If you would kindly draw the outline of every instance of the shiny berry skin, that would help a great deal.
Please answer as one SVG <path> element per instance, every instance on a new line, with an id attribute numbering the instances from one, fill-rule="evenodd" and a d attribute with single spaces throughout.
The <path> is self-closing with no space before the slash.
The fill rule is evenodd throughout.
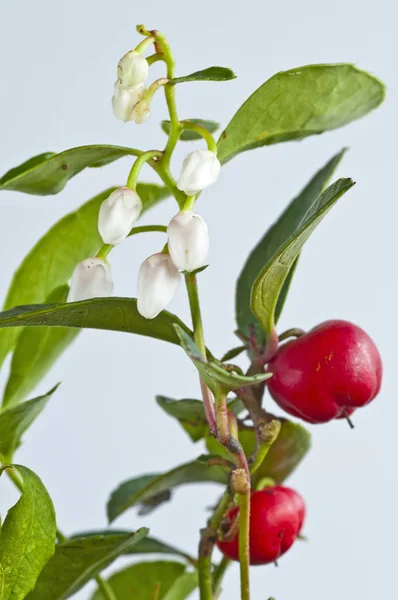
<path id="1" fill-rule="evenodd" d="M 311 423 L 322 423 L 351 414 L 354 410 L 367 404 L 374 399 L 380 389 L 382 376 L 382 366 L 380 354 L 373 341 L 362 329 L 351 323 L 339 320 L 325 322 L 300 337 L 281 346 L 276 355 L 269 363 L 269 370 L 274 374 L 268 381 L 268 389 L 278 405 L 290 414 Z"/>
<path id="2" fill-rule="evenodd" d="M 250 538 L 250 565 L 258 565 L 270 563 L 275 561 L 291 547 L 300 531 L 302 526 L 305 514 L 305 504 L 300 495 L 292 489 L 280 486 L 275 486 L 254 492 L 251 497 Z M 239 535 L 230 541 L 218 541 L 217 546 L 224 555 L 233 560 L 239 561 Z M 236 507 L 227 512 L 227 518 L 232 523 L 240 508 Z"/>

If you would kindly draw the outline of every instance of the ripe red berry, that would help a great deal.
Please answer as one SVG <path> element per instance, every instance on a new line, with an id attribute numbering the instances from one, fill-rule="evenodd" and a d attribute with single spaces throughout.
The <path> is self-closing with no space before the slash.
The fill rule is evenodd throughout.
<path id="1" fill-rule="evenodd" d="M 268 381 L 268 388 L 273 398 L 286 412 L 311 423 L 322 423 L 351 414 L 354 410 L 367 404 L 376 396 L 380 389 L 382 374 L 382 367 L 380 355 L 373 341 L 363 330 L 349 322 L 336 320 L 325 322 L 300 337 L 281 346 L 276 355 L 269 363 L 269 368 L 273 375 Z"/>
<path id="2" fill-rule="evenodd" d="M 250 534 L 250 565 L 257 565 L 270 563 L 275 561 L 291 547 L 301 529 L 305 514 L 305 504 L 300 495 L 292 489 L 280 486 L 265 489 L 252 493 L 251 500 Z M 216 545 L 224 555 L 233 560 L 239 560 L 239 535 L 230 541 L 219 540 Z M 238 513 L 240 508 L 236 507 L 227 512 L 227 517 L 231 524 Z"/>

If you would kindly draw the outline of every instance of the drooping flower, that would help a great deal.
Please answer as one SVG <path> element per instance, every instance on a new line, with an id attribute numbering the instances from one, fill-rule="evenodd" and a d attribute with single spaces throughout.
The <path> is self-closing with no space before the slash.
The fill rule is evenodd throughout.
<path id="1" fill-rule="evenodd" d="M 168 247 L 171 259 L 176 267 L 181 270 L 191 272 L 203 266 L 208 254 L 209 248 L 209 237 L 207 225 L 201 216 L 191 211 L 181 211 L 170 221 L 167 232 L 168 234 Z"/>
<path id="2" fill-rule="evenodd" d="M 110 267 L 108 263 L 101 259 L 93 257 L 94 258 L 87 258 L 76 266 L 73 272 L 71 280 L 70 290 L 68 295 L 67 302 L 74 302 L 99 297 L 107 297 L 112 294 L 113 284 Z"/>
<path id="3" fill-rule="evenodd" d="M 147 319 L 151 319 L 157 316 L 169 303 L 175 294 L 179 286 L 181 276 L 168 254 L 162 252 L 153 255 L 146 259 L 142 264 L 139 271 L 138 280 L 137 305 L 139 313 Z"/>
<path id="4" fill-rule="evenodd" d="M 131 229 L 138 218 L 142 209 L 142 202 L 137 192 L 125 187 L 121 187 L 110 194 L 110 195 L 102 204 L 99 211 L 98 226 L 99 231 L 104 243 L 115 245 L 124 240 L 128 235 Z"/>
<path id="5" fill-rule="evenodd" d="M 185 192 L 189 196 L 194 195 L 217 181 L 221 167 L 220 163 L 215 153 L 209 150 L 197 150 L 188 154 L 185 158 L 183 163 L 181 173 L 177 185 L 178 189 Z"/>
<path id="6" fill-rule="evenodd" d="M 118 64 L 117 74 L 120 83 L 123 88 L 130 88 L 138 84 L 145 82 L 148 77 L 149 66 L 146 58 L 136 51 L 133 50 L 126 53 L 120 60 Z"/>
<path id="7" fill-rule="evenodd" d="M 129 88 L 123 88 L 119 81 L 116 81 L 114 88 L 114 94 L 112 98 L 112 106 L 115 117 L 125 122 L 134 120 L 133 111 L 135 107 L 141 99 L 147 89 L 144 83 L 140 83 Z"/>

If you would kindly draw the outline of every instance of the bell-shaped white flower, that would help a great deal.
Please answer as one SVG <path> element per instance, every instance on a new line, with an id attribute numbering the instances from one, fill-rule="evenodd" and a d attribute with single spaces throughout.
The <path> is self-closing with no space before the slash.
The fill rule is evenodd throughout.
<path id="1" fill-rule="evenodd" d="M 98 224 L 98 229 L 104 243 L 114 245 L 118 244 L 125 239 L 139 216 L 142 209 L 142 203 L 138 193 L 126 187 L 121 187 L 110 194 L 110 195 L 102 204 L 99 211 Z"/>
<path id="2" fill-rule="evenodd" d="M 145 82 L 148 77 L 149 66 L 146 58 L 136 51 L 133 50 L 126 53 L 120 60 L 118 64 L 118 78 L 122 87 L 125 88 L 130 88 L 138 84 Z"/>
<path id="3" fill-rule="evenodd" d="M 183 163 L 181 173 L 177 185 L 178 189 L 185 192 L 189 196 L 194 195 L 217 181 L 221 167 L 220 163 L 215 153 L 209 150 L 197 150 L 188 154 L 185 158 Z"/>
<path id="4" fill-rule="evenodd" d="M 138 278 L 137 306 L 139 313 L 147 319 L 151 319 L 157 316 L 169 303 L 175 294 L 179 286 L 181 277 L 179 272 L 173 263 L 169 255 L 161 252 L 153 255 L 146 259 L 140 267 Z"/>
<path id="5" fill-rule="evenodd" d="M 168 247 L 171 259 L 176 267 L 181 270 L 191 272 L 203 266 L 208 254 L 209 248 L 209 235 L 207 225 L 201 216 L 190 211 L 180 211 L 170 222 L 167 229 L 168 237 Z"/>
<path id="6" fill-rule="evenodd" d="M 133 120 L 133 112 L 134 108 L 141 99 L 147 89 L 144 83 L 137 84 L 129 88 L 123 88 L 118 80 L 116 82 L 114 88 L 114 94 L 112 98 L 112 104 L 114 115 L 120 120 L 127 122 Z"/>
<path id="7" fill-rule="evenodd" d="M 110 267 L 108 263 L 101 259 L 95 258 L 87 258 L 76 266 L 73 272 L 67 302 L 74 302 L 99 297 L 107 297 L 112 294 L 113 284 Z"/>
<path id="8" fill-rule="evenodd" d="M 141 124 L 150 118 L 151 112 L 149 106 L 149 102 L 142 100 L 136 104 L 132 112 L 132 120 L 137 124 Z"/>

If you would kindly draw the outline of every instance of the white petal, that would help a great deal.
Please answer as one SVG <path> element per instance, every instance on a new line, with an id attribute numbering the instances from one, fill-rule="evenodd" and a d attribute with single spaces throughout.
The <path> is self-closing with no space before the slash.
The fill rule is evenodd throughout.
<path id="1" fill-rule="evenodd" d="M 114 88 L 114 94 L 112 98 L 112 106 L 115 117 L 125 122 L 133 120 L 133 110 L 137 103 L 139 102 L 146 90 L 145 84 L 141 83 L 128 88 L 123 88 L 118 80 L 116 82 Z"/>
<path id="2" fill-rule="evenodd" d="M 122 187 L 114 191 L 102 204 L 99 211 L 98 226 L 99 231 L 104 243 L 115 245 L 119 243 L 127 237 L 131 229 L 139 216 L 142 209 L 142 203 L 140 198 L 136 192 L 126 187 Z"/>
<path id="3" fill-rule="evenodd" d="M 177 188 L 189 195 L 194 195 L 217 181 L 221 167 L 220 163 L 215 153 L 208 150 L 197 150 L 190 153 L 185 157 L 179 179 L 177 183 Z"/>
<path id="4" fill-rule="evenodd" d="M 74 302 L 99 297 L 107 297 L 112 294 L 113 286 L 110 267 L 108 263 L 98 258 L 88 258 L 77 265 L 74 270 L 72 276 L 70 290 L 68 295 L 67 302 Z"/>
<path id="5" fill-rule="evenodd" d="M 148 319 L 156 317 L 169 303 L 175 294 L 180 284 L 180 274 L 172 262 L 169 254 L 157 253 L 146 259 L 142 264 L 139 271 L 138 279 L 137 308 L 141 315 Z"/>
<path id="6" fill-rule="evenodd" d="M 209 249 L 209 237 L 207 225 L 201 216 L 190 211 L 180 211 L 170 222 L 168 228 L 168 246 L 171 258 L 175 266 L 179 269 L 186 271 L 191 272 L 201 267 L 205 263 Z"/>
<path id="7" fill-rule="evenodd" d="M 147 60 L 140 53 L 133 51 L 128 51 L 120 60 L 118 64 L 118 78 L 123 88 L 129 88 L 138 84 L 142 83 L 147 79 L 149 67 Z"/>

